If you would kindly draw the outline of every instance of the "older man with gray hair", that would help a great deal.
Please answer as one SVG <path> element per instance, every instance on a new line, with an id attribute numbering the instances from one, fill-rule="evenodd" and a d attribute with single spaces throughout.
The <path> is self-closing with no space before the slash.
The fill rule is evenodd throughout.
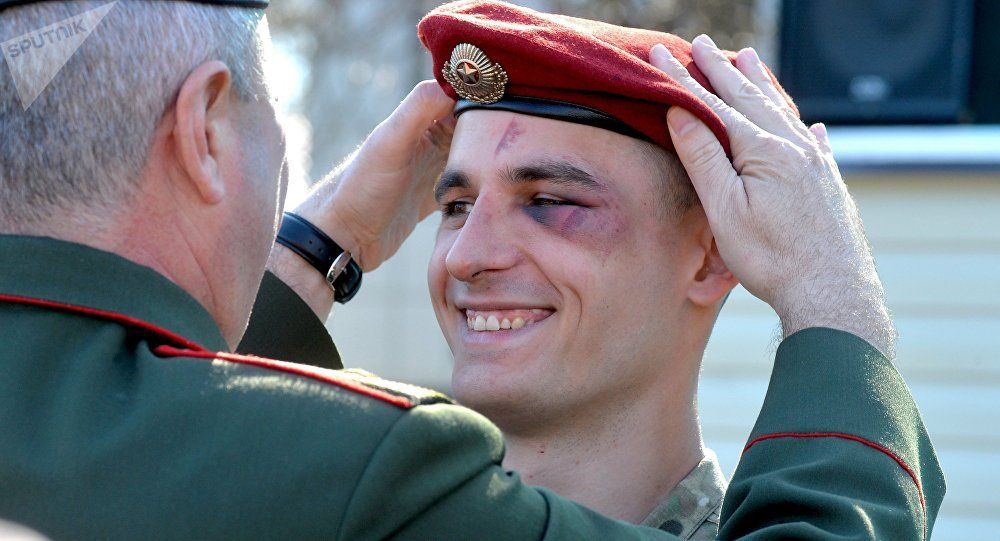
<path id="1" fill-rule="evenodd" d="M 261 73 L 269 40 L 262 0 L 72 2 L 0 0 L 0 38 L 18 46 L 18 57 L 4 49 L 9 71 L 0 73 L 0 428 L 0 516 L 54 539 L 384 539 L 677 539 L 667 533 L 614 521 L 544 490 L 530 487 L 499 466 L 504 449 L 499 431 L 484 418 L 436 393 L 363 375 L 231 353 L 243 338 L 241 349 L 340 367 L 323 322 L 335 300 L 350 300 L 361 277 L 395 252 L 414 226 L 435 207 L 432 189 L 450 146 L 452 101 L 433 83 L 421 83 L 350 158 L 279 224 L 285 185 L 283 135 Z M 890 528 L 927 529 L 899 513 L 914 491 L 900 476 L 900 465 L 872 451 L 835 442 L 765 438 L 747 453 L 733 480 L 737 501 L 722 531 L 820 538 L 830 531 L 883 534 Z M 802 424 L 844 434 L 861 427 L 885 440 L 888 454 L 910 462 L 914 486 L 937 491 L 939 468 L 905 386 L 882 355 L 863 339 L 828 329 L 805 329 L 779 351 L 773 388 L 759 425 L 779 432 Z M 90 36 L 75 53 L 73 37 L 32 45 L 51 26 L 71 19 Z M 852 395 L 850 415 L 829 416 L 829 405 Z M 822 507 L 780 505 L 791 501 L 814 502 L 823 495 Z M 798 178 L 806 187 L 817 171 L 805 170 Z M 252 306 L 259 317 L 244 338 Z M 59 71 L 50 82 L 26 77 Z M 60 46 L 66 65 L 52 67 Z M 824 233 L 802 226 L 800 236 Z M 747 152 L 782 153 L 769 146 Z"/>
<path id="2" fill-rule="evenodd" d="M 4 143 L 0 151 L 0 221 L 6 232 L 49 236 L 105 249 L 156 270 L 190 292 L 220 321 L 223 334 L 234 346 L 246 323 L 234 315 L 249 312 L 257 278 L 242 267 L 263 267 L 270 246 L 252 240 L 270 235 L 280 199 L 275 179 L 283 172 L 283 143 L 262 72 L 263 51 L 270 43 L 262 10 L 181 2 L 117 2 L 26 111 L 18 100 L 7 98 L 0 105 Z M 101 2 L 44 2 L 6 10 L 0 22 L 4 36 L 18 36 L 99 6 Z M 206 210 L 192 211 L 183 201 L 193 195 L 206 202 Z M 0 81 L 3 96 L 16 96 L 11 77 Z M 199 129 L 207 134 L 198 141 L 189 136 Z M 217 246 L 231 246 L 230 253 L 218 253 Z M 190 176 L 190 182 L 174 182 L 181 176 Z M 235 242 L 218 244 L 223 237 Z"/>

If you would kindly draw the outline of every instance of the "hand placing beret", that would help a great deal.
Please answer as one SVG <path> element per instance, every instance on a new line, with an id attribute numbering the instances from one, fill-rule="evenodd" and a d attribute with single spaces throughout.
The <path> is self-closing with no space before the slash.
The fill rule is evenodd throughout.
<path id="1" fill-rule="evenodd" d="M 727 129 L 732 155 L 731 161 L 715 135 L 699 118 L 680 107 L 672 107 L 667 116 L 671 138 L 700 198 L 712 228 L 723 260 L 748 291 L 771 305 L 779 315 L 785 337 L 806 327 L 828 327 L 845 330 L 865 339 L 891 358 L 893 352 L 894 332 L 884 300 L 884 293 L 858 212 L 837 167 L 822 123 L 807 128 L 793 111 L 752 49 L 745 49 L 737 55 L 735 64 L 705 35 L 693 41 L 692 57 L 710 82 L 715 94 L 705 89 L 665 47 L 657 45 L 651 51 L 651 62 L 700 98 L 722 119 Z"/>
<path id="2" fill-rule="evenodd" d="M 432 188 L 447 158 L 455 122 L 451 113 L 454 102 L 433 81 L 423 81 L 416 86 L 388 118 L 377 126 L 357 151 L 314 187 L 309 195 L 294 211 L 320 229 L 351 254 L 365 272 L 373 270 L 396 252 L 418 223 L 437 208 Z M 325 321 L 329 316 L 334 298 L 324 277 L 302 258 L 276 243 L 268 264 L 269 268 L 288 285 Z"/>

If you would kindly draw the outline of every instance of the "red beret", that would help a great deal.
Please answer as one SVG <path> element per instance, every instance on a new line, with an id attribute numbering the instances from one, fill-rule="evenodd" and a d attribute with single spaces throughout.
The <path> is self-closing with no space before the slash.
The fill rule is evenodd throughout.
<path id="1" fill-rule="evenodd" d="M 645 139 L 673 150 L 666 124 L 666 110 L 673 105 L 681 106 L 702 120 L 716 135 L 729 154 L 729 139 L 723 122 L 711 108 L 676 81 L 649 63 L 649 50 L 661 42 L 690 72 L 695 79 L 711 91 L 711 86 L 692 60 L 690 43 L 669 33 L 616 26 L 596 21 L 543 13 L 497 1 L 472 0 L 447 3 L 431 11 L 418 24 L 418 36 L 432 55 L 436 80 L 451 97 L 458 100 L 456 115 L 471 108 L 499 109 L 593 125 Z M 726 52 L 732 61 L 736 53 Z"/>

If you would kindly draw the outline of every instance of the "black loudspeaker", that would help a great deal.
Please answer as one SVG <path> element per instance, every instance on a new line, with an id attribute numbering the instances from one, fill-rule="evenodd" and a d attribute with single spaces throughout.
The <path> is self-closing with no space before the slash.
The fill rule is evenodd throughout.
<path id="1" fill-rule="evenodd" d="M 972 75 L 970 82 L 970 117 L 974 123 L 985 123 L 1000 124 L 1000 2 L 993 0 L 979 0 L 975 5 Z"/>
<path id="2" fill-rule="evenodd" d="M 779 80 L 794 99 L 805 120 L 835 123 L 888 123 L 955 122 L 969 119 L 969 84 L 972 62 L 973 0 L 785 0 L 782 5 Z"/>

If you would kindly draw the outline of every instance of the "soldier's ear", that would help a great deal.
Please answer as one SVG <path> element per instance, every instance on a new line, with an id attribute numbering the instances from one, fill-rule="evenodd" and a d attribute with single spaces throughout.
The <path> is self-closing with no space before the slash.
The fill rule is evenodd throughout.
<path id="1" fill-rule="evenodd" d="M 706 220 L 704 226 L 698 231 L 698 244 L 703 253 L 702 264 L 691 280 L 688 291 L 688 297 L 695 305 L 708 308 L 725 299 L 738 282 L 721 257 L 713 234 Z"/>
<path id="2" fill-rule="evenodd" d="M 219 61 L 208 61 L 196 67 L 181 85 L 174 109 L 174 126 L 172 132 L 176 151 L 177 165 L 207 204 L 217 204 L 225 198 L 226 188 L 222 165 L 227 161 L 225 157 L 239 142 L 234 129 L 235 123 L 230 71 L 226 65 Z"/>

